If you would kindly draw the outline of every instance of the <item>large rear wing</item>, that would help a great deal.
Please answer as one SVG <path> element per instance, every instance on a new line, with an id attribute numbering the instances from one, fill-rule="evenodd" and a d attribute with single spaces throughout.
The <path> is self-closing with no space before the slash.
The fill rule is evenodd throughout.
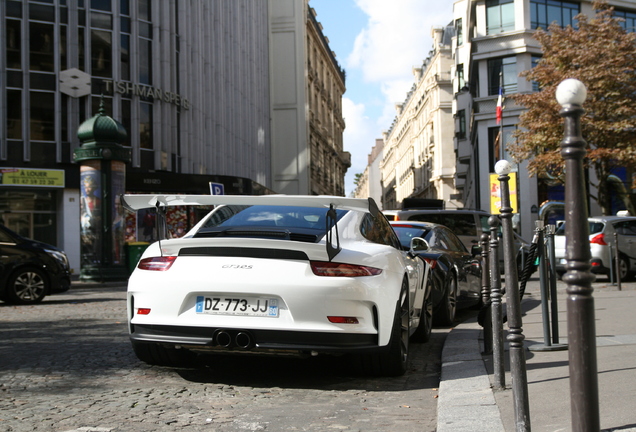
<path id="1" fill-rule="evenodd" d="M 330 262 L 341 250 L 338 233 L 336 209 L 369 212 L 375 217 L 381 213 L 375 202 L 372 198 L 364 199 L 329 196 L 285 195 L 260 195 L 256 196 L 244 195 L 168 195 L 146 194 L 128 194 L 121 197 L 121 203 L 127 210 L 134 211 L 150 208 L 155 208 L 158 214 L 163 216 L 159 219 L 165 223 L 165 216 L 166 207 L 173 206 L 198 205 L 267 205 L 313 207 L 325 207 L 327 212 L 325 232 L 326 238 L 326 247 Z M 335 230 L 335 239 L 332 237 Z"/>

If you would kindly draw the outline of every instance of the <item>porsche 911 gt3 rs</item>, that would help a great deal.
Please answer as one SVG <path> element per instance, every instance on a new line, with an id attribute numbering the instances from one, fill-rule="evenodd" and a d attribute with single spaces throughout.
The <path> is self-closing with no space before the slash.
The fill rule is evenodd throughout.
<path id="1" fill-rule="evenodd" d="M 424 241 L 415 238 L 409 251 L 402 250 L 399 239 L 373 200 L 325 196 L 241 196 L 125 195 L 122 202 L 131 211 L 155 207 L 159 219 L 168 205 L 212 205 L 217 206 L 182 238 L 156 241 L 146 249 L 129 280 L 127 298 L 130 338 L 137 357 L 148 364 L 179 366 L 199 354 L 244 353 L 294 355 L 343 354 L 352 355 L 360 369 L 369 375 L 403 375 L 407 366 L 410 340 L 426 341 L 430 335 L 432 315 L 428 264 L 414 253 Z"/>

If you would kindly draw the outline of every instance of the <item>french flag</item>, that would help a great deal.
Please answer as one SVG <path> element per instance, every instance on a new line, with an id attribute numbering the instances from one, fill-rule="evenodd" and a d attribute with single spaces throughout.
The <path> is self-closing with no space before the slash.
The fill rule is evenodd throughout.
<path id="1" fill-rule="evenodd" d="M 499 93 L 497 102 L 496 113 L 496 117 L 497 125 L 501 124 L 502 117 L 503 103 L 503 90 L 501 86 L 499 89 Z"/>

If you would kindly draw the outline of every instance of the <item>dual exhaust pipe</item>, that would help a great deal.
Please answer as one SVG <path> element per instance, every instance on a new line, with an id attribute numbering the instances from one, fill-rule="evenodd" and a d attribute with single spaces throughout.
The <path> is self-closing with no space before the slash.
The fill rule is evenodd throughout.
<path id="1" fill-rule="evenodd" d="M 220 347 L 229 348 L 250 349 L 254 346 L 253 336 L 248 331 L 238 331 L 234 332 L 225 330 L 219 330 L 214 334 L 213 339 L 214 343 Z"/>

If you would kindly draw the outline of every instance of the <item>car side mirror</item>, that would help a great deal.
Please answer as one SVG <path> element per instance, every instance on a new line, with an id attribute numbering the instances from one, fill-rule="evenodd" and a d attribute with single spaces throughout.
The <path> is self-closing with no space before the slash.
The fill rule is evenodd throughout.
<path id="1" fill-rule="evenodd" d="M 474 245 L 471 248 L 471 252 L 472 256 L 478 256 L 482 254 L 482 249 L 480 246 Z"/>
<path id="2" fill-rule="evenodd" d="M 420 237 L 415 237 L 411 239 L 410 244 L 409 252 L 414 255 L 418 252 L 420 252 L 425 251 L 429 249 L 429 246 L 426 240 Z"/>

